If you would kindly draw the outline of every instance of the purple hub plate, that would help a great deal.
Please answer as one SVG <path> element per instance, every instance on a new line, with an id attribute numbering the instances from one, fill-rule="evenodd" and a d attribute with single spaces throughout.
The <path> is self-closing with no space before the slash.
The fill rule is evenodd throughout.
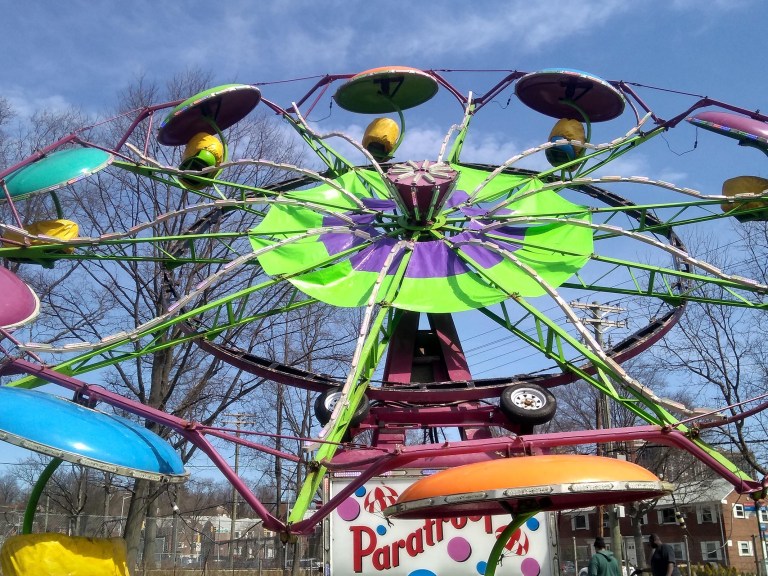
<path id="1" fill-rule="evenodd" d="M 391 167 L 386 174 L 388 181 L 394 185 L 403 203 L 414 220 L 423 222 L 433 217 L 439 212 L 453 188 L 458 178 L 458 172 L 445 163 L 425 161 L 419 162 L 410 161 Z"/>

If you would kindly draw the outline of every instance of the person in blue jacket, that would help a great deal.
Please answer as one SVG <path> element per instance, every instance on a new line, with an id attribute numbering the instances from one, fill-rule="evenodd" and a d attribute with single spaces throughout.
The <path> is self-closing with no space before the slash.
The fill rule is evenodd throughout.
<path id="1" fill-rule="evenodd" d="M 588 568 L 588 576 L 621 576 L 619 564 L 611 551 L 605 549 L 605 543 L 603 537 L 597 537 L 594 542 L 595 554 L 591 557 Z"/>

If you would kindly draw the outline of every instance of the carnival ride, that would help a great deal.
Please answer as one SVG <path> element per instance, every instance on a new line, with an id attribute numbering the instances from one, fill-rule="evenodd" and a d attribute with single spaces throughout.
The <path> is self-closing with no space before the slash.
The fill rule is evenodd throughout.
<path id="1" fill-rule="evenodd" d="M 54 457 L 32 495 L 24 528 L 29 530 L 39 494 L 56 465 L 63 459 L 132 477 L 175 482 L 187 478 L 181 460 L 162 439 L 129 420 L 94 410 L 102 403 L 169 428 L 204 452 L 263 520 L 265 528 L 290 536 L 306 534 L 369 478 L 401 467 L 448 468 L 481 463 L 526 468 L 554 447 L 621 440 L 648 440 L 689 451 L 744 493 L 762 497 L 767 483 L 753 479 L 699 438 L 702 428 L 721 426 L 766 407 L 764 402 L 730 420 L 713 411 L 693 410 L 656 394 L 620 366 L 655 343 L 675 325 L 688 302 L 764 309 L 768 284 L 726 272 L 690 254 L 674 228 L 735 217 L 741 221 L 768 219 L 763 193 L 768 181 L 748 176 L 731 179 L 717 196 L 641 176 L 604 176 L 605 166 L 665 132 L 689 123 L 768 153 L 768 116 L 704 97 L 665 120 L 626 82 L 610 82 L 570 68 L 504 73 L 484 94 L 463 93 L 449 81 L 451 72 L 388 66 L 359 73 L 324 76 L 298 101 L 285 108 L 263 97 L 258 86 L 239 84 L 221 85 L 185 99 L 138 109 L 115 143 L 92 142 L 93 126 L 76 131 L 0 173 L 2 196 L 12 220 L 0 224 L 0 259 L 52 267 L 58 261 L 151 261 L 179 274 L 203 261 L 216 269 L 180 294 L 168 280 L 168 302 L 153 318 L 96 341 L 21 342 L 13 331 L 33 321 L 44 303 L 14 272 L 0 267 L 1 375 L 19 375 L 1 388 L 0 438 Z M 312 462 L 289 519 L 278 518 L 247 487 L 210 440 L 223 439 L 296 462 L 302 458 L 243 438 L 236 431 L 185 420 L 85 381 L 81 375 L 191 341 L 221 361 L 258 376 L 318 393 L 314 408 L 322 429 L 305 443 Z M 597 502 L 618 502 L 665 493 L 671 487 L 646 474 L 564 463 L 570 497 L 561 498 L 549 487 L 468 484 L 453 478 L 405 498 L 387 511 L 394 515 L 449 514 L 478 499 L 495 512 L 511 512 L 524 519 L 532 511 Z M 336 378 L 291 366 L 221 338 L 226 330 L 316 304 L 361 309 L 359 330 L 345 377 Z M 185 207 L 128 229 L 81 237 L 76 223 L 65 219 L 57 194 L 85 184 L 94 174 L 127 173 L 135 184 L 148 179 L 184 195 Z M 495 99 L 512 93 L 532 112 L 558 119 L 547 140 L 496 165 L 462 163 L 461 154 L 473 120 Z M 233 159 L 226 133 L 260 104 L 291 126 L 323 166 L 320 170 L 256 159 Z M 505 331 L 555 368 L 484 379 L 474 378 L 460 341 L 461 315 L 470 313 Z M 556 415 L 551 388 L 582 380 L 647 423 L 637 427 L 536 434 L 533 428 Z M 393 159 L 405 136 L 405 113 L 439 96 L 455 100 L 461 113 L 442 142 L 435 142 L 434 160 Z M 651 304 L 655 313 L 615 345 L 602 345 L 568 299 L 620 297 Z M 319 133 L 306 119 L 333 85 L 335 106 L 352 113 L 397 116 L 374 119 L 361 142 L 337 132 Z M 327 470 L 354 470 L 359 474 L 344 491 L 310 511 Z M 52 196 L 58 218 L 24 225 L 22 216 L 26 199 L 44 192 Z M 286 173 L 285 180 L 262 188 L 236 179 L 237 167 L 266 166 Z M 406 445 L 406 430 L 458 427 L 459 440 Z M 667 263 L 628 260 L 613 255 L 613 244 L 641 245 Z M 176 168 L 148 155 L 152 138 L 165 147 L 186 147 Z M 257 270 L 258 282 L 219 294 L 215 289 L 244 270 Z M 193 215 L 196 222 L 173 236 L 156 234 L 156 224 Z M 254 310 L 251 300 L 278 287 L 287 295 L 268 310 Z M 71 402 L 33 389 L 47 382 L 75 392 Z M 355 165 L 330 146 L 334 138 L 366 160 Z M 249 213 L 257 224 L 247 229 L 227 228 L 237 213 Z M 601 123 L 615 136 L 604 142 L 592 143 L 593 123 Z M 543 170 L 519 169 L 519 163 L 544 157 L 553 166 Z M 644 200 L 632 201 L 611 190 L 625 186 Z M 115 453 L 106 448 L 118 442 L 136 448 Z M 48 427 L 36 426 L 41 414 L 56 417 Z M 369 445 L 349 442 L 368 431 Z M 492 435 L 492 426 L 508 430 L 507 436 Z M 173 326 L 175 338 L 157 337 Z M 225 255 L 211 257 L 211 245 Z M 567 322 L 551 317 L 554 308 Z"/>

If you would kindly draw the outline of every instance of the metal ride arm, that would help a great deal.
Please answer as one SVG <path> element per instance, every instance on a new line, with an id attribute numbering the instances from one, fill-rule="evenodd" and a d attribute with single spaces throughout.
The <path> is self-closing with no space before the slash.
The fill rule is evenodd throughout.
<path id="1" fill-rule="evenodd" d="M 538 511 L 534 510 L 526 513 L 520 513 L 514 516 L 508 525 L 502 532 L 494 544 L 490 553 L 489 558 L 485 572 L 485 576 L 495 576 L 496 569 L 499 564 L 503 550 L 507 543 L 512 537 L 517 529 L 524 525 L 527 520 L 535 515 Z"/>
<path id="2" fill-rule="evenodd" d="M 33 375 L 44 382 L 53 383 L 76 392 L 80 397 L 88 398 L 89 402 L 101 402 L 170 428 L 201 449 L 213 462 L 264 521 L 265 528 L 276 531 L 285 530 L 285 524 L 271 514 L 249 489 L 244 481 L 237 476 L 225 460 L 208 441 L 205 437 L 207 428 L 130 399 L 109 391 L 99 386 L 91 385 L 51 369 L 40 366 L 21 359 L 14 359 L 6 366 Z M 232 434 L 229 440 L 243 442 Z M 227 435 L 215 434 L 222 438 Z M 291 458 L 289 454 L 282 456 Z"/>
<path id="3" fill-rule="evenodd" d="M 351 371 L 329 421 L 318 436 L 322 439 L 334 443 L 341 442 L 352 418 L 360 403 L 371 378 L 385 351 L 388 339 L 380 339 L 384 321 L 389 315 L 388 307 L 382 306 L 373 321 L 368 326 L 368 319 L 373 311 L 379 290 L 396 254 L 402 249 L 402 241 L 392 249 L 370 298 L 352 362 Z M 289 518 L 289 523 L 298 523 L 309 508 L 326 470 L 324 462 L 330 459 L 338 449 L 338 444 L 326 443 L 319 447 L 313 459 L 313 464 L 297 497 L 296 503 Z M 391 301 L 398 289 L 400 281 L 405 273 L 411 252 L 407 250 L 394 274 L 392 282 L 386 294 L 385 301 Z"/>
<path id="4" fill-rule="evenodd" d="M 319 511 L 303 520 L 325 472 L 337 465 L 333 459 L 387 345 L 392 329 L 384 323 L 394 315 L 388 304 L 397 289 L 397 279 L 382 304 L 375 301 L 376 290 L 368 304 L 355 355 L 341 399 L 323 433 L 307 477 L 287 524 L 277 518 L 255 497 L 206 438 L 206 433 L 297 462 L 302 459 L 270 449 L 165 413 L 70 377 L 197 338 L 213 337 L 231 327 L 312 304 L 313 299 L 295 301 L 266 312 L 246 314 L 244 304 L 251 295 L 311 269 L 324 266 L 353 252 L 352 248 L 315 263 L 307 269 L 273 279 L 190 310 L 184 310 L 185 301 L 174 303 L 163 317 L 128 334 L 116 334 L 111 340 L 91 345 L 92 350 L 51 370 L 17 359 L 5 364 L 31 374 L 12 384 L 30 388 L 49 381 L 171 428 L 204 451 L 263 519 L 265 528 L 285 533 L 304 534 L 359 485 L 376 474 L 417 461 L 438 457 L 460 461 L 462 455 L 499 452 L 509 456 L 522 456 L 551 447 L 616 441 L 617 438 L 650 440 L 687 450 L 743 492 L 763 495 L 766 485 L 752 480 L 698 438 L 698 428 L 677 420 L 651 391 L 630 378 L 610 355 L 590 341 L 584 344 L 523 298 L 507 290 L 535 325 L 531 333 L 486 308 L 480 311 L 562 368 L 566 378 L 582 378 L 633 413 L 645 419 L 651 425 L 629 428 L 501 438 L 417 446 L 379 448 L 345 453 L 344 466 L 362 469 L 360 477 Z M 652 267 L 593 254 L 590 259 L 618 268 L 635 280 L 635 289 L 616 288 L 596 282 L 572 281 L 559 286 L 649 297 L 678 306 L 690 300 L 764 309 L 765 287 L 723 275 L 711 277 L 693 272 L 688 262 L 679 269 Z M 665 122 L 655 115 L 625 82 L 613 84 L 647 111 L 657 125 L 647 132 L 640 132 L 639 114 L 637 131 L 579 159 L 537 175 L 542 179 L 591 159 L 596 162 L 570 180 L 546 184 L 553 190 L 568 187 L 583 191 L 601 182 L 651 183 L 637 179 L 587 178 L 588 174 L 668 128 L 674 127 L 692 111 L 712 104 L 765 122 L 768 117 L 704 97 L 683 113 Z M 699 196 L 688 202 L 639 206 L 617 205 L 592 210 L 609 218 L 631 210 L 639 215 L 637 226 L 619 232 L 609 225 L 593 225 L 595 240 L 646 233 L 666 236 L 672 248 L 677 248 L 669 234 L 670 226 L 724 218 L 724 214 L 689 217 L 688 209 L 722 202 L 722 198 Z M 374 191 L 382 168 L 374 162 L 377 173 L 360 171 L 333 150 L 304 121 L 298 109 L 317 89 L 325 90 L 334 80 L 349 78 L 353 75 L 326 76 L 287 112 L 265 100 L 266 105 L 286 119 L 336 176 L 351 171 Z M 465 98 L 437 72 L 429 73 L 465 107 L 465 117 L 448 158 L 456 163 L 473 114 L 527 73 L 514 71 L 476 100 Z M 243 200 L 208 204 L 205 209 L 241 208 L 264 214 L 250 204 L 291 203 L 279 193 L 213 179 L 213 184 L 225 184 L 243 192 Z M 178 171 L 167 167 L 126 162 L 116 162 L 117 167 L 173 185 Z M 150 337 L 173 326 L 187 327 L 203 313 L 215 314 L 217 320 L 206 328 L 182 331 L 178 337 L 167 341 Z M 0 179 L 64 145 L 83 142 L 77 132 L 62 139 L 2 173 Z M 234 260 L 205 261 L 166 253 L 168 264 L 199 262 L 221 264 L 225 267 L 255 263 L 258 253 Z M 142 109 L 116 147 L 119 152 L 136 126 L 163 108 L 174 106 L 177 102 Z M 691 290 L 708 284 L 722 288 L 729 295 L 720 299 L 694 295 Z M 224 242 L 226 237 L 201 233 L 150 239 L 154 241 L 182 241 L 205 237 Z M 654 210 L 679 208 L 675 216 L 661 220 L 652 215 Z M 590 366 L 575 366 L 568 350 L 587 360 Z M 517 263 L 514 254 L 495 249 L 502 257 Z M 83 253 L 71 258 L 101 258 L 101 254 Z M 408 260 L 407 254 L 395 275 L 401 278 Z M 152 338 L 134 350 L 130 345 L 140 338 Z M 651 275 L 643 287 L 635 278 L 644 273 Z M 331 232 L 330 228 L 316 228 L 306 235 Z M 514 224 L 514 218 L 497 217 L 500 224 Z M 105 245 L 119 241 L 105 237 L 94 240 Z M 555 145 L 549 142 L 530 152 L 540 152 Z M 313 210 L 330 214 L 330 208 L 314 205 Z M 262 194 L 258 199 L 245 199 L 247 193 Z M 526 156 L 524 152 L 509 161 L 509 165 Z M 478 272 L 482 267 L 463 256 Z M 506 171 L 506 164 L 495 169 L 494 174 Z M 547 215 L 539 214 L 539 223 L 547 222 Z M 569 311 L 567 304 L 558 302 L 565 313 Z M 125 243 L 149 241 L 139 237 Z M 116 252 L 109 257 L 128 259 Z M 688 189 L 670 188 L 686 194 Z M 750 298 L 738 291 L 751 291 Z M 577 325 L 584 336 L 585 326 Z M 754 199 L 735 200 L 746 203 Z"/>
<path id="5" fill-rule="evenodd" d="M 100 401 L 171 428 L 204 451 L 264 521 L 266 528 L 280 532 L 306 534 L 354 490 L 375 475 L 421 461 L 428 465 L 437 457 L 446 465 L 453 459 L 461 464 L 463 455 L 490 454 L 503 454 L 508 457 L 528 455 L 559 447 L 621 441 L 644 440 L 681 449 L 695 456 L 710 468 L 733 485 L 738 492 L 763 497 L 766 488 L 763 482 L 752 480 L 719 458 L 697 439 L 699 428 L 722 424 L 715 422 L 691 429 L 681 425 L 663 426 L 653 425 L 530 435 L 512 436 L 411 446 L 397 445 L 357 450 L 346 454 L 341 468 L 360 470 L 360 475 L 349 487 L 305 520 L 300 519 L 287 525 L 271 514 L 205 438 L 209 434 L 259 450 L 264 449 L 260 445 L 179 418 L 108 391 L 23 360 L 15 359 L 10 362 L 8 367 L 29 373 L 77 392 L 93 401 Z M 765 401 L 745 414 L 755 413 L 768 407 Z M 322 467 L 334 469 L 335 465 L 329 460 L 317 461 Z"/>

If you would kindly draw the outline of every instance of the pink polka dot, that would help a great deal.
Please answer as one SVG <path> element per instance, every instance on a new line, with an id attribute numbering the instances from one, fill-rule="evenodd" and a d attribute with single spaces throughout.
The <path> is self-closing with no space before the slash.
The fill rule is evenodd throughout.
<path id="1" fill-rule="evenodd" d="M 521 566 L 521 571 L 524 576 L 539 576 L 541 572 L 541 568 L 539 563 L 535 558 L 528 557 L 522 561 Z"/>
<path id="2" fill-rule="evenodd" d="M 470 556 L 472 551 L 471 546 L 465 538 L 461 537 L 454 537 L 448 543 L 447 550 L 450 558 L 457 562 L 465 562 Z"/>
<path id="3" fill-rule="evenodd" d="M 355 520 L 359 515 L 361 510 L 358 502 L 354 498 L 349 498 L 338 506 L 337 511 L 342 520 L 349 521 Z"/>

